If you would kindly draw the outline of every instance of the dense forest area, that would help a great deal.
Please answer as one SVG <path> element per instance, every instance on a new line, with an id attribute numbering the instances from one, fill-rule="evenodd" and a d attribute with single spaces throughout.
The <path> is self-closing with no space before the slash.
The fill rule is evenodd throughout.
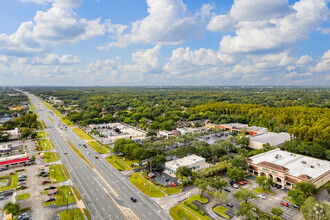
<path id="1" fill-rule="evenodd" d="M 14 89 L 2 88 L 0 88 L 0 117 L 4 115 L 12 116 L 17 116 L 17 112 L 20 112 L 18 111 L 12 111 L 11 112 L 10 107 L 14 107 L 19 106 L 24 102 L 28 102 L 29 101 L 27 96 L 18 94 Z M 17 97 L 16 95 L 17 93 Z"/>

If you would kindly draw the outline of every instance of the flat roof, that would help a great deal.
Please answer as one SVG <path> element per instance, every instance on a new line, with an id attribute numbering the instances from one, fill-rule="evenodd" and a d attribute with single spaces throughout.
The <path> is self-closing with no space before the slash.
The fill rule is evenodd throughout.
<path id="1" fill-rule="evenodd" d="M 179 167 L 184 166 L 188 166 L 195 163 L 201 161 L 203 161 L 206 160 L 202 157 L 195 155 L 191 155 L 180 159 L 171 161 L 165 163 L 165 166 L 176 169 Z"/>
<path id="2" fill-rule="evenodd" d="M 0 166 L 5 165 L 9 165 L 15 163 L 28 161 L 29 159 L 28 157 L 24 157 L 24 158 L 15 159 L 11 160 L 3 161 L 0 162 Z"/>
<path id="3" fill-rule="evenodd" d="M 236 123 L 229 123 L 227 124 L 221 124 L 222 126 L 231 127 L 235 129 L 238 129 L 247 128 L 247 130 L 256 131 L 267 131 L 267 128 L 255 126 L 250 126 L 246 124 Z"/>
<path id="4" fill-rule="evenodd" d="M 325 160 L 318 159 L 310 157 L 283 151 L 278 148 L 264 153 L 263 153 L 250 157 L 253 164 L 258 164 L 265 161 L 271 163 L 282 166 L 288 169 L 288 173 L 293 176 L 297 177 L 301 175 L 307 175 L 313 178 L 316 178 L 330 170 L 330 162 Z M 314 165 L 314 168 L 310 167 Z"/>
<path id="5" fill-rule="evenodd" d="M 264 144 L 268 143 L 272 146 L 276 146 L 281 144 L 285 142 L 290 140 L 290 136 L 289 134 L 285 132 L 277 133 L 272 132 L 268 132 L 266 133 L 250 136 L 250 141 L 253 141 L 258 142 Z"/>

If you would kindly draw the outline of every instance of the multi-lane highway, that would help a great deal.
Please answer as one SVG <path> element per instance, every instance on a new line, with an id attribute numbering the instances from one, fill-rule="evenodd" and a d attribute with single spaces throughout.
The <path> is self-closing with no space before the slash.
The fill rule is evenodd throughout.
<path id="1" fill-rule="evenodd" d="M 60 128 L 62 123 L 60 119 L 54 114 L 34 95 L 28 94 L 29 97 L 36 110 L 36 112 L 45 123 L 49 132 L 49 136 L 53 142 L 55 147 L 61 158 L 62 162 L 67 168 L 73 182 L 77 187 L 82 196 L 84 202 L 94 219 L 125 219 L 129 218 L 150 219 L 171 219 L 169 215 L 149 198 L 141 193 L 128 179 L 106 162 L 104 158 L 89 147 L 87 149 L 83 147 L 84 144 L 89 145 L 84 141 L 69 127 L 66 129 Z M 88 160 L 94 168 L 94 170 L 82 160 L 71 148 L 66 141 L 68 141 L 76 147 Z M 131 201 L 130 197 L 134 197 L 138 200 L 135 203 Z M 97 160 L 95 156 L 99 156 Z"/>

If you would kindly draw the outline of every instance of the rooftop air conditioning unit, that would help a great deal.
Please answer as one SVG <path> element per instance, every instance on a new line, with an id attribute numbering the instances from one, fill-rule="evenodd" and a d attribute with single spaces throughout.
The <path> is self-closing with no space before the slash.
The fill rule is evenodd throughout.
<path id="1" fill-rule="evenodd" d="M 306 164 L 308 162 L 304 161 L 301 161 L 301 163 Z"/>
<path id="2" fill-rule="evenodd" d="M 312 166 L 311 164 L 311 168 L 314 168 L 313 164 Z"/>

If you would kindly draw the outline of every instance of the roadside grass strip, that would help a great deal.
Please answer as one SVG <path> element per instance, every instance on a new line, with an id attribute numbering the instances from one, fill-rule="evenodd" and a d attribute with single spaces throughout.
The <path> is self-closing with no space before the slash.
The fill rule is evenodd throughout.
<path id="1" fill-rule="evenodd" d="M 89 141 L 88 144 L 97 152 L 103 154 L 108 153 L 108 152 L 101 144 L 96 141 Z"/>
<path id="2" fill-rule="evenodd" d="M 124 163 L 131 168 L 133 167 L 135 163 L 139 163 L 138 164 L 141 162 L 138 160 L 131 160 L 127 158 L 120 156 L 118 156 L 116 157 Z"/>
<path id="3" fill-rule="evenodd" d="M 91 218 L 91 215 L 89 211 L 88 210 L 84 208 L 83 211 L 88 220 L 92 219 Z"/>
<path id="4" fill-rule="evenodd" d="M 62 186 L 59 186 L 57 187 L 58 191 L 56 195 L 55 196 L 55 201 L 47 202 L 46 202 L 42 205 L 46 206 L 52 204 L 56 204 L 54 205 L 59 206 L 69 204 L 76 202 L 75 198 L 70 188 L 70 186 L 66 185 Z"/>
<path id="5" fill-rule="evenodd" d="M 46 136 L 46 132 L 44 131 L 40 132 L 37 133 L 37 138 L 45 138 Z"/>
<path id="6" fill-rule="evenodd" d="M 286 197 L 285 200 L 294 204 L 296 203 L 291 199 L 288 197 Z"/>
<path id="7" fill-rule="evenodd" d="M 192 213 L 199 218 L 203 220 L 210 220 L 212 219 L 207 216 L 204 211 L 197 209 L 199 208 L 195 205 L 191 203 L 196 200 L 197 200 L 201 202 L 202 203 L 207 203 L 208 201 L 208 199 L 206 198 L 201 198 L 199 194 L 198 194 L 191 197 L 180 203 L 180 205 L 187 209 L 188 210 Z"/>
<path id="8" fill-rule="evenodd" d="M 0 187 L 0 191 L 4 191 L 14 188 L 14 189 L 17 188 L 17 172 L 13 172 L 15 173 L 13 175 L 9 175 L 0 177 L 0 181 L 1 185 Z"/>
<path id="9" fill-rule="evenodd" d="M 81 196 L 80 195 L 75 187 L 72 187 L 74 193 L 78 201 L 81 200 Z"/>
<path id="10" fill-rule="evenodd" d="M 222 206 L 218 206 L 212 209 L 214 210 L 214 211 L 219 214 L 225 218 L 229 219 L 229 216 L 224 213 L 224 212 L 228 210 L 228 209 Z"/>
<path id="11" fill-rule="evenodd" d="M 58 214 L 61 220 L 84 220 L 84 217 L 80 209 L 69 209 L 71 210 L 59 212 Z"/>
<path id="12" fill-rule="evenodd" d="M 77 148 L 68 141 L 66 141 L 76 154 L 84 160 L 90 167 L 94 169 L 94 167 L 92 165 L 83 155 Z"/>
<path id="13" fill-rule="evenodd" d="M 24 194 L 17 195 L 17 199 L 18 201 L 30 198 L 30 194 L 26 193 L 22 193 Z"/>
<path id="14" fill-rule="evenodd" d="M 51 118 L 49 116 L 48 119 L 52 121 L 53 122 L 55 121 Z"/>
<path id="15" fill-rule="evenodd" d="M 60 164 L 55 164 L 51 166 L 50 165 L 49 171 L 50 177 L 53 182 L 54 183 L 58 183 L 63 182 L 67 179 L 66 178 L 61 168 Z"/>
<path id="16" fill-rule="evenodd" d="M 53 162 L 58 160 L 56 156 L 57 153 L 51 152 L 45 152 L 44 154 L 45 162 L 48 163 Z"/>
<path id="17" fill-rule="evenodd" d="M 84 140 L 93 140 L 93 138 L 91 137 L 83 131 L 81 129 L 77 128 L 76 128 L 71 129 L 77 134 Z"/>
<path id="18" fill-rule="evenodd" d="M 114 155 L 113 155 L 106 157 L 106 161 L 110 163 L 113 167 L 120 171 L 132 170 L 131 169 L 131 167 L 130 167 L 124 163 Z"/>
<path id="19" fill-rule="evenodd" d="M 168 195 L 170 195 L 182 192 L 181 187 L 182 189 L 182 185 L 174 187 L 169 187 L 157 186 L 160 188 Z"/>
<path id="20" fill-rule="evenodd" d="M 47 139 L 41 139 L 38 141 L 39 147 L 40 145 L 43 151 L 50 150 L 54 147 L 52 143 L 52 142 Z"/>
<path id="21" fill-rule="evenodd" d="M 147 180 L 146 180 L 137 173 L 133 173 L 129 178 L 132 183 L 142 192 L 146 195 L 152 197 L 164 197 L 165 195 L 164 193 L 157 188 L 151 183 Z"/>
<path id="22" fill-rule="evenodd" d="M 63 164 L 61 164 L 62 170 L 63 170 L 65 174 L 67 179 L 71 178 L 70 177 L 70 176 L 66 168 Z"/>
<path id="23" fill-rule="evenodd" d="M 38 126 L 38 129 L 43 130 L 45 127 L 46 129 L 46 127 L 43 121 L 38 120 L 37 122 Z"/>
<path id="24" fill-rule="evenodd" d="M 75 125 L 67 118 L 62 116 L 61 119 L 61 121 L 67 125 L 68 126 L 72 127 Z"/>
<path id="25" fill-rule="evenodd" d="M 261 194 L 265 192 L 269 194 L 273 194 L 275 193 L 269 190 L 263 189 L 261 188 L 263 187 L 259 187 L 253 190 L 253 191 L 259 194 Z"/>
<path id="26" fill-rule="evenodd" d="M 170 213 L 171 217 L 175 220 L 183 220 L 181 219 L 188 220 L 199 220 L 196 218 L 183 208 L 181 206 L 177 205 L 175 206 L 170 209 Z"/>

